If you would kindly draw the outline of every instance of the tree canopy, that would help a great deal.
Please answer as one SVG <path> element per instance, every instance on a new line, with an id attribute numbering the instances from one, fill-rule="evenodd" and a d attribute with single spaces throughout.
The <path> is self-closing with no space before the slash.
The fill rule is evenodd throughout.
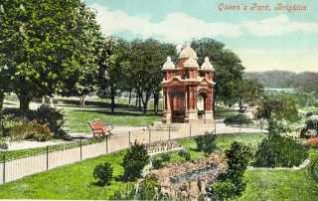
<path id="1" fill-rule="evenodd" d="M 204 38 L 199 40 L 195 40 L 192 42 L 192 46 L 197 53 L 199 58 L 199 63 L 202 63 L 205 56 L 208 56 L 212 62 L 215 68 L 216 92 L 217 100 L 222 101 L 227 104 L 231 105 L 238 101 L 239 98 L 237 92 L 238 87 L 238 83 L 242 81 L 243 78 L 244 68 L 239 57 L 233 52 L 227 49 L 225 49 L 225 45 L 222 43 L 208 38 Z"/>
<path id="2" fill-rule="evenodd" d="M 76 84 L 81 83 L 83 79 L 83 73 L 88 69 L 95 69 L 96 63 L 96 46 L 99 42 L 101 35 L 99 28 L 95 20 L 95 15 L 82 1 L 78 0 L 59 1 L 51 0 L 44 1 L 30 0 L 5 0 L 1 2 L 0 29 L 0 53 L 6 58 L 5 65 L 10 69 L 12 79 L 11 81 L 14 91 L 18 96 L 20 100 L 20 107 L 23 112 L 27 111 L 32 98 L 60 92 L 62 88 L 71 83 Z"/>

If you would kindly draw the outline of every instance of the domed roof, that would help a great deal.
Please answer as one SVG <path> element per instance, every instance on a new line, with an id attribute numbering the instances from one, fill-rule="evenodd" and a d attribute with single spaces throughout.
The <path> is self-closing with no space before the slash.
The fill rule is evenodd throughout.
<path id="1" fill-rule="evenodd" d="M 205 57 L 204 62 L 201 66 L 201 70 L 205 70 L 214 71 L 214 67 L 213 66 L 210 62 L 209 57 Z"/>
<path id="2" fill-rule="evenodd" d="M 170 56 L 168 56 L 166 61 L 163 65 L 163 70 L 171 69 L 175 69 L 175 65 L 172 61 Z"/>
<path id="3" fill-rule="evenodd" d="M 197 56 L 196 52 L 191 48 L 190 44 L 187 44 L 187 47 L 183 49 L 179 55 L 179 59 L 186 58 L 192 58 L 197 60 L 198 59 Z"/>
<path id="4" fill-rule="evenodd" d="M 199 64 L 197 63 L 196 59 L 192 58 L 188 58 L 184 63 L 184 67 L 187 68 L 199 68 Z"/>

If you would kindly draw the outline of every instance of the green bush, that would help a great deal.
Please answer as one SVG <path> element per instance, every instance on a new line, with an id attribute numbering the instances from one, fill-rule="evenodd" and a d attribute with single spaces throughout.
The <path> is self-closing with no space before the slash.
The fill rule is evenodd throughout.
<path id="1" fill-rule="evenodd" d="M 186 161 L 190 161 L 191 159 L 191 153 L 190 155 L 189 151 L 185 150 L 181 150 L 177 153 L 182 157 L 184 157 Z"/>
<path id="2" fill-rule="evenodd" d="M 40 141 L 45 141 L 50 140 L 53 136 L 49 128 L 45 125 L 39 124 L 38 122 L 34 121 L 30 122 L 22 122 L 22 124 L 18 125 L 17 125 L 9 130 L 9 135 L 11 139 L 13 141 L 26 139 Z"/>
<path id="3" fill-rule="evenodd" d="M 258 149 L 255 155 L 255 166 L 264 167 L 287 167 L 298 166 L 308 157 L 308 153 L 305 147 L 303 147 L 301 142 L 288 137 L 284 137 L 279 135 L 271 134 L 266 138 L 264 139 L 258 147 Z"/>
<path id="4" fill-rule="evenodd" d="M 224 123 L 227 125 L 236 124 L 241 125 L 245 124 L 246 125 L 252 124 L 253 122 L 252 120 L 245 115 L 241 114 L 237 114 L 239 115 L 231 116 L 229 117 L 224 120 Z"/>
<path id="5" fill-rule="evenodd" d="M 198 151 L 202 151 L 208 154 L 210 154 L 217 148 L 215 140 L 216 140 L 216 135 L 207 133 L 205 135 L 196 137 L 195 140 L 197 145 L 197 149 Z"/>
<path id="6" fill-rule="evenodd" d="M 226 200 L 240 195 L 245 189 L 246 185 L 243 180 L 243 175 L 248 165 L 250 159 L 252 155 L 251 150 L 249 147 L 237 142 L 233 142 L 230 149 L 225 152 L 228 162 L 228 169 L 226 173 L 219 176 L 219 181 L 211 186 L 212 192 L 216 200 Z"/>
<path id="7" fill-rule="evenodd" d="M 51 132 L 54 133 L 54 137 L 60 138 L 64 138 L 66 135 L 65 131 L 62 128 L 64 124 L 64 117 L 62 113 L 58 110 L 51 107 L 47 105 L 42 105 L 35 111 L 29 111 L 26 115 L 26 117 L 21 114 L 19 110 L 13 109 L 5 109 L 4 114 L 8 116 L 7 121 L 11 122 L 8 124 L 20 124 L 23 122 L 30 122 L 35 121 L 43 125 L 47 125 Z M 14 127 L 12 125 L 8 127 Z"/>
<path id="8" fill-rule="evenodd" d="M 164 153 L 159 155 L 158 155 L 154 157 L 152 161 L 152 165 L 154 169 L 158 169 L 164 167 L 165 164 L 169 162 L 171 158 L 171 154 L 169 153 Z"/>
<path id="9" fill-rule="evenodd" d="M 308 170 L 312 178 L 317 182 L 318 182 L 318 158 L 314 158 L 316 159 L 313 159 L 310 163 Z"/>
<path id="10" fill-rule="evenodd" d="M 158 200 L 160 192 L 160 184 L 158 178 L 152 175 L 148 176 L 140 183 L 138 191 L 138 200 Z"/>
<path id="11" fill-rule="evenodd" d="M 165 162 L 169 162 L 171 159 L 171 154 L 169 153 L 164 153 L 160 155 L 163 161 Z"/>
<path id="12" fill-rule="evenodd" d="M 301 134 L 300 137 L 305 138 L 316 137 L 318 133 L 318 115 L 312 115 L 310 116 L 309 116 L 305 123 L 305 127 L 301 130 Z M 310 131 L 314 134 L 309 134 L 311 133 L 308 131 Z"/>
<path id="13" fill-rule="evenodd" d="M 109 183 L 113 177 L 113 169 L 110 163 L 106 162 L 107 163 L 100 164 L 95 167 L 93 174 L 94 178 L 96 179 L 98 184 L 103 186 Z"/>
<path id="14" fill-rule="evenodd" d="M 135 142 L 132 147 L 127 150 L 126 154 L 123 159 L 122 165 L 124 169 L 124 178 L 127 180 L 133 180 L 140 177 L 142 172 L 142 170 L 145 166 L 145 165 L 149 163 L 149 157 L 144 145 L 143 144 L 139 144 Z"/>
<path id="15" fill-rule="evenodd" d="M 34 117 L 31 119 L 34 119 L 41 124 L 46 124 L 53 133 L 54 133 L 55 137 L 56 137 L 60 138 L 65 136 L 66 133 L 65 132 L 62 128 L 64 124 L 64 117 L 62 113 L 58 110 L 51 107 L 47 105 L 43 105 L 38 108 L 38 110 L 34 113 Z"/>
<path id="16" fill-rule="evenodd" d="M 223 181 L 217 182 L 211 185 L 212 193 L 213 191 L 213 200 L 219 201 L 228 200 L 232 198 L 238 196 L 235 194 L 236 188 L 234 184 L 231 180 L 227 180 Z"/>
<path id="17" fill-rule="evenodd" d="M 244 173 L 252 156 L 252 153 L 250 147 L 246 146 L 241 143 L 234 141 L 231 145 L 230 149 L 226 150 L 225 154 L 228 160 L 228 170 L 226 174 L 226 177 L 234 180 L 243 176 Z"/>

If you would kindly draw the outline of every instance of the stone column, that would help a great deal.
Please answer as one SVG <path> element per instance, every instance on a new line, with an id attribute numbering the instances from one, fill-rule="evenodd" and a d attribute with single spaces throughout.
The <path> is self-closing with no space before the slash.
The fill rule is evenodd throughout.
<path id="1" fill-rule="evenodd" d="M 192 86 L 189 86 L 189 106 L 190 106 L 187 114 L 187 118 L 186 121 L 188 122 L 192 122 L 197 120 L 197 116 L 196 101 L 196 96 L 195 98 L 196 94 L 195 93 L 196 87 Z"/>
<path id="2" fill-rule="evenodd" d="M 162 122 L 169 123 L 171 123 L 171 111 L 170 100 L 169 91 L 165 86 L 164 91 L 164 115 L 162 119 Z"/>
<path id="3" fill-rule="evenodd" d="M 205 121 L 206 123 L 210 123 L 213 122 L 214 119 L 213 114 L 212 106 L 213 100 L 213 90 L 211 89 L 209 89 L 205 100 Z"/>

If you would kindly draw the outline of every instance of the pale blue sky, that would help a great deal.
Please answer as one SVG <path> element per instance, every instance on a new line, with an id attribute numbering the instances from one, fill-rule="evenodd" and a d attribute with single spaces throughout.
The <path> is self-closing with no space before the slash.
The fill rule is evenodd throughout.
<path id="1" fill-rule="evenodd" d="M 252 4 L 259 1 L 242 0 L 240 1 L 198 0 L 86 0 L 87 4 L 96 10 L 98 14 L 98 20 L 105 35 L 118 35 L 128 39 L 132 39 L 136 37 L 143 38 L 153 37 L 163 41 L 172 42 L 176 44 L 181 44 L 189 41 L 194 38 L 209 37 L 219 40 L 227 45 L 226 47 L 233 50 L 240 56 L 247 71 L 259 71 L 275 69 L 298 71 L 318 71 L 318 1 L 314 0 L 292 0 L 279 1 L 289 5 L 296 4 L 307 6 L 308 10 L 299 12 L 290 12 L 267 11 L 263 12 L 241 11 L 236 11 L 220 12 L 218 9 L 221 4 L 229 5 L 229 2 L 239 2 L 239 6 L 245 5 L 252 6 Z M 276 6 L 275 1 L 264 0 L 264 2 L 272 7 Z"/>

